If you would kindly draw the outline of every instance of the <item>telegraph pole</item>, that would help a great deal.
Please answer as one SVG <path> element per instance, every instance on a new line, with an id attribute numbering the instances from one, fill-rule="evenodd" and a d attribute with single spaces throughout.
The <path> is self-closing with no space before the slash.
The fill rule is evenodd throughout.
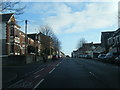
<path id="1" fill-rule="evenodd" d="M 29 21 L 25 20 L 25 54 L 27 57 L 27 43 L 28 45 L 27 41 L 28 43 L 27 38 L 27 22 Z"/>

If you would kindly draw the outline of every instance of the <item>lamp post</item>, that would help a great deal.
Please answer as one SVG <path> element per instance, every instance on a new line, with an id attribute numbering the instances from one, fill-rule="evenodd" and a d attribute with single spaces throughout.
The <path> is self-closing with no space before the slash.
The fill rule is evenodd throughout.
<path id="1" fill-rule="evenodd" d="M 37 44 L 38 46 L 37 40 L 38 42 L 37 33 L 35 36 L 35 63 L 37 59 Z"/>
<path id="2" fill-rule="evenodd" d="M 29 21 L 25 20 L 25 54 L 27 57 L 27 43 L 28 45 L 27 40 L 27 22 Z"/>

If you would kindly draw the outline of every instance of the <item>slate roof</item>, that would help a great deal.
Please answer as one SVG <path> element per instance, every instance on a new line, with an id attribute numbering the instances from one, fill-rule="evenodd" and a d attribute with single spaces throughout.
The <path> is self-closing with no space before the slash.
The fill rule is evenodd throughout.
<path id="1" fill-rule="evenodd" d="M 6 21 L 5 22 L 9 21 L 10 17 L 15 13 L 10 13 L 6 14 L 0 14 L 0 18 L 2 18 L 2 21 Z"/>

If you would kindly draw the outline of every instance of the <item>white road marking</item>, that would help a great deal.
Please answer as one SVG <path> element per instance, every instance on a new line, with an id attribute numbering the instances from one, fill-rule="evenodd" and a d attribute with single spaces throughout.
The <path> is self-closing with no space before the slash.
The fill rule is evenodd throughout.
<path id="1" fill-rule="evenodd" d="M 94 73 L 90 72 L 89 73 L 95 77 L 96 78 L 97 78 Z"/>
<path id="2" fill-rule="evenodd" d="M 56 69 L 54 68 L 48 73 L 50 74 Z"/>
<path id="3" fill-rule="evenodd" d="M 55 65 L 58 66 L 59 66 L 59 64 Z"/>
<path id="4" fill-rule="evenodd" d="M 34 73 L 35 74 L 43 70 L 45 68 L 42 68 L 42 69 Z"/>
<path id="5" fill-rule="evenodd" d="M 41 71 L 45 68 L 43 68 L 39 71 Z"/>
<path id="6" fill-rule="evenodd" d="M 36 78 L 40 76 L 40 75 L 35 76 L 37 77 L 33 77 Z"/>
<path id="7" fill-rule="evenodd" d="M 41 79 L 39 83 L 38 84 L 34 86 L 33 90 L 39 86 L 44 80 L 45 79 Z"/>
<path id="8" fill-rule="evenodd" d="M 7 88 L 11 88 L 19 83 L 23 81 L 23 80 L 24 79 L 20 80 L 12 85 Z"/>
<path id="9" fill-rule="evenodd" d="M 23 79 L 19 81 L 16 83 L 17 84 L 23 81 Z"/>
<path id="10" fill-rule="evenodd" d="M 90 74 L 94 76 L 95 75 L 91 72 L 89 72 Z"/>

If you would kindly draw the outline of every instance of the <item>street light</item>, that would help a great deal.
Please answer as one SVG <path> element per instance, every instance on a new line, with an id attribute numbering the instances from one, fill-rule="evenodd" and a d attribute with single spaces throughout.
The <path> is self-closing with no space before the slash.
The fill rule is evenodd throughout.
<path id="1" fill-rule="evenodd" d="M 35 34 L 35 63 L 37 59 L 37 44 L 38 46 L 37 40 L 38 42 L 37 34 Z"/>
<path id="2" fill-rule="evenodd" d="M 27 22 L 29 21 L 25 20 L 25 55 L 27 55 L 27 43 L 28 45 L 27 40 Z"/>

